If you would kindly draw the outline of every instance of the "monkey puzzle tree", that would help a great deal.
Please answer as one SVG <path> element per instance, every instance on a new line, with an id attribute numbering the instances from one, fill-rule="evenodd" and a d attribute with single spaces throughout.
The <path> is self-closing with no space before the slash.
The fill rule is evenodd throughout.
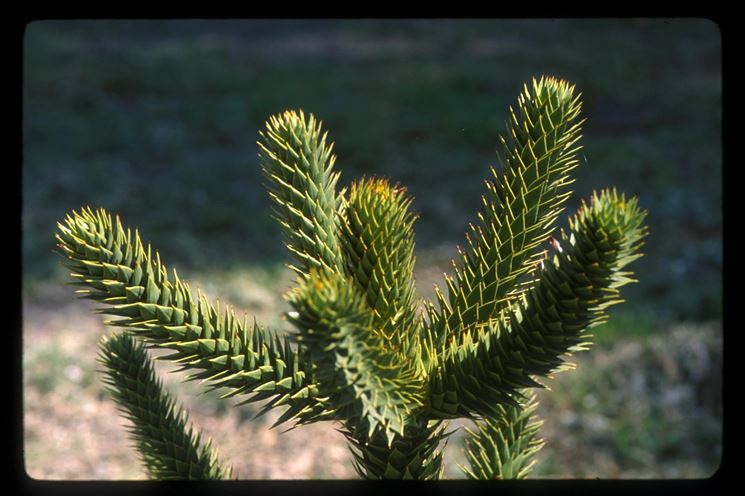
<path id="1" fill-rule="evenodd" d="M 276 218 L 282 225 L 298 283 L 286 296 L 293 310 L 286 315 L 295 332 L 279 333 L 221 311 L 161 263 L 159 255 L 103 209 L 72 212 L 58 227 L 57 242 L 84 296 L 102 303 L 99 312 L 115 317 L 106 323 L 125 329 L 125 334 L 101 341 L 101 357 L 110 391 L 133 425 L 131 432 L 148 471 L 155 478 L 220 478 L 230 474 L 187 425 L 186 417 L 159 385 L 142 344 L 173 351 L 162 359 L 173 361 L 212 388 L 251 402 L 264 401 L 260 414 L 277 407 L 283 410 L 276 423 L 338 422 L 352 449 L 355 469 L 364 478 L 438 479 L 442 472 L 441 441 L 448 436 L 447 422 L 462 417 L 476 423 L 466 438 L 467 476 L 475 478 L 522 478 L 529 474 L 540 446 L 534 389 L 542 386 L 538 379 L 569 367 L 565 357 L 590 345 L 589 329 L 606 321 L 608 307 L 620 301 L 619 288 L 633 280 L 625 267 L 636 258 L 646 232 L 638 203 L 610 189 L 597 192 L 569 219 L 568 228 L 557 233 L 555 224 L 570 193 L 571 171 L 576 167 L 582 121 L 580 97 L 569 83 L 546 76 L 525 87 L 509 117 L 506 135 L 502 138 L 501 167 L 486 181 L 481 208 L 466 234 L 466 245 L 453 263 L 453 276 L 445 276 L 445 292 L 436 288 L 434 302 L 416 298 L 413 275 L 415 216 L 405 189 L 381 178 L 363 178 L 338 191 L 333 147 L 318 120 L 299 111 L 288 111 L 270 118 L 259 138 L 260 159 Z"/>

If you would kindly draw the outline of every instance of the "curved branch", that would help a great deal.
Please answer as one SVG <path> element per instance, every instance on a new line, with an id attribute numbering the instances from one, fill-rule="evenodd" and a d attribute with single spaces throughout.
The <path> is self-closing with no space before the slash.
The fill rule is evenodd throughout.
<path id="1" fill-rule="evenodd" d="M 188 380 L 208 380 L 213 388 L 226 388 L 230 390 L 224 397 L 242 394 L 251 394 L 245 402 L 271 399 L 261 413 L 274 406 L 288 405 L 289 409 L 279 420 L 296 419 L 306 421 L 318 418 L 324 411 L 315 399 L 317 389 L 298 350 L 291 348 L 288 338 L 281 338 L 255 323 L 250 325 L 237 319 L 232 311 L 221 313 L 200 294 L 195 299 L 187 283 L 181 281 L 174 270 L 171 279 L 158 254 L 153 258 L 149 245 L 146 253 L 138 233 L 124 230 L 119 219 L 114 222 L 106 211 L 86 209 L 67 216 L 65 224 L 59 223 L 56 236 L 59 249 L 67 258 L 67 263 L 77 284 L 86 288 L 78 291 L 83 297 L 98 301 L 106 305 L 96 311 L 119 318 L 106 324 L 125 328 L 153 346 L 169 349 L 175 352 L 163 358 L 178 363 L 182 370 L 197 370 Z"/>
<path id="2" fill-rule="evenodd" d="M 231 469 L 222 467 L 209 441 L 202 446 L 201 435 L 189 427 L 188 415 L 162 387 L 144 347 L 138 344 L 128 334 L 121 334 L 102 339 L 99 344 L 99 363 L 105 367 L 103 383 L 125 417 L 131 421 L 130 436 L 151 478 L 159 480 L 177 480 L 181 479 L 204 480 L 230 479 Z"/>

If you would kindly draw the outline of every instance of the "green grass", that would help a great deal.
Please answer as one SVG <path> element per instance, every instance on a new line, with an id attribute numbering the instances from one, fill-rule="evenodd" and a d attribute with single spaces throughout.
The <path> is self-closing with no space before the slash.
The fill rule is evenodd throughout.
<path id="1" fill-rule="evenodd" d="M 721 328 L 709 325 L 697 327 L 680 326 L 647 336 L 631 336 L 574 357 L 579 366 L 575 372 L 558 374 L 547 383 L 552 390 L 539 392 L 541 404 L 539 415 L 546 421 L 541 431 L 553 433 L 551 440 L 540 455 L 535 475 L 540 477 L 703 478 L 713 475 L 721 463 L 722 433 L 721 377 L 722 357 Z"/>
<path id="2" fill-rule="evenodd" d="M 653 312 L 639 308 L 622 305 L 610 310 L 609 320 L 604 324 L 593 329 L 593 341 L 595 345 L 605 348 L 627 339 L 639 340 L 643 341 L 658 335 L 664 324 Z"/>
<path id="3" fill-rule="evenodd" d="M 94 371 L 80 366 L 79 357 L 69 353 L 65 353 L 53 346 L 46 346 L 24 355 L 24 387 L 34 388 L 45 394 L 55 390 L 64 384 L 72 382 L 84 388 L 90 386 L 96 379 Z"/>

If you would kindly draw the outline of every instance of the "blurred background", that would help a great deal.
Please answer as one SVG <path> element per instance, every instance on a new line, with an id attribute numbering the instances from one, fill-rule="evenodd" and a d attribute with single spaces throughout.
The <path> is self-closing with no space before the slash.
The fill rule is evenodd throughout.
<path id="1" fill-rule="evenodd" d="M 420 296 L 432 296 L 476 212 L 490 165 L 497 165 L 498 136 L 523 84 L 544 73 L 571 80 L 582 94 L 587 125 L 569 213 L 594 189 L 611 186 L 637 197 L 649 213 L 645 256 L 632 266 L 640 282 L 624 290 L 626 303 L 613 309 L 592 350 L 573 357 L 577 370 L 556 375 L 540 395 L 545 447 L 539 454 L 533 478 L 698 478 L 711 476 L 720 465 L 722 445 L 722 272 L 721 39 L 716 23 L 695 19 L 483 20 L 43 21 L 28 25 L 24 42 L 22 207 L 24 443 L 26 473 L 37 479 L 138 479 L 145 478 L 115 409 L 99 384 L 96 342 L 107 330 L 89 303 L 76 299 L 54 248 L 55 223 L 80 206 L 105 207 L 140 232 L 193 287 L 283 332 L 283 294 L 292 283 L 278 225 L 274 222 L 258 165 L 256 139 L 267 117 L 287 109 L 301 109 L 320 117 L 334 142 L 341 187 L 362 175 L 386 176 L 408 187 L 418 213 L 416 277 Z M 267 430 L 274 417 L 251 420 L 258 406 L 236 408 L 181 380 L 160 363 L 166 385 L 184 401 L 196 425 L 214 441 L 239 478 L 354 478 L 344 439 L 327 423 L 289 431 Z M 460 478 L 462 436 L 457 432 L 446 446 L 446 477 Z"/>

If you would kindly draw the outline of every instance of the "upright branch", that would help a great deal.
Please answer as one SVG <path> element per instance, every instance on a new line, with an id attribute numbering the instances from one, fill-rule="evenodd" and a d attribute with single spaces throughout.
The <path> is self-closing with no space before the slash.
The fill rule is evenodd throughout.
<path id="1" fill-rule="evenodd" d="M 406 189 L 398 185 L 391 185 L 386 179 L 364 179 L 352 184 L 340 218 L 340 236 L 345 272 L 364 296 L 373 317 L 374 328 L 383 338 L 384 346 L 414 362 L 422 369 L 419 357 L 419 322 L 417 318 L 413 272 L 415 262 L 413 225 L 416 218 L 410 211 L 412 199 L 406 195 Z"/>
<path id="2" fill-rule="evenodd" d="M 284 228 L 286 246 L 297 262 L 290 266 L 299 274 L 306 275 L 311 268 L 323 268 L 334 271 L 341 269 L 341 257 L 336 226 L 336 213 L 339 201 L 335 189 L 340 174 L 332 169 L 336 158 L 332 153 L 333 143 L 327 144 L 327 133 L 322 133 L 321 123 L 312 115 L 306 118 L 303 112 L 287 111 L 269 119 L 259 142 L 261 167 L 267 180 L 266 185 L 274 205 L 275 218 Z"/>
<path id="3" fill-rule="evenodd" d="M 478 325 L 483 325 L 496 316 L 530 286 L 537 265 L 543 256 L 545 242 L 550 238 L 564 202 L 570 194 L 568 186 L 573 182 L 569 174 L 578 164 L 577 156 L 582 121 L 580 117 L 581 103 L 571 84 L 552 78 L 533 80 L 531 87 L 526 86 L 518 99 L 516 110 L 511 108 L 506 137 L 500 136 L 503 150 L 501 173 L 492 168 L 476 224 L 471 224 L 466 234 L 467 247 L 460 254 L 458 263 L 453 262 L 455 278 L 446 277 L 447 298 L 436 289 L 438 308 L 431 304 L 428 308 L 432 346 L 441 347 L 449 337 L 456 337 Z"/>
<path id="4" fill-rule="evenodd" d="M 410 362 L 388 348 L 384 338 L 375 326 L 375 316 L 352 282 L 339 274 L 312 271 L 308 279 L 290 293 L 289 300 L 295 311 L 289 316 L 299 331 L 295 339 L 309 350 L 309 357 L 320 384 L 320 395 L 328 397 L 329 407 L 337 413 L 336 418 L 345 422 L 352 433 L 367 441 L 381 431 L 391 444 L 394 434 L 402 434 L 415 409 L 424 405 L 424 379 Z"/>
<path id="5" fill-rule="evenodd" d="M 527 390 L 518 405 L 499 405 L 501 415 L 483 418 L 477 421 L 475 430 L 468 429 L 465 447 L 466 457 L 471 468 L 460 467 L 469 479 L 523 479 L 527 477 L 536 463 L 534 456 L 546 443 L 537 437 L 538 431 L 543 422 L 537 419 L 536 414 L 538 403 L 534 392 Z"/>

